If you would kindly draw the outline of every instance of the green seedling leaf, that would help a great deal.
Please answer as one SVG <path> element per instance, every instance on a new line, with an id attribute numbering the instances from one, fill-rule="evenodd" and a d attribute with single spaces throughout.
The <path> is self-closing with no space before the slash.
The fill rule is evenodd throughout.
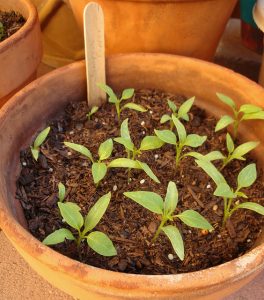
<path id="1" fill-rule="evenodd" d="M 161 140 L 156 136 L 145 136 L 141 142 L 140 149 L 138 149 L 142 151 L 158 149 L 164 145 L 164 142 Z"/>
<path id="2" fill-rule="evenodd" d="M 100 146 L 98 151 L 99 157 L 100 160 L 104 160 L 110 157 L 112 153 L 113 149 L 113 141 L 110 137 L 110 139 L 108 139 L 100 145 Z"/>
<path id="3" fill-rule="evenodd" d="M 144 170 L 147 175 L 154 181 L 158 183 L 160 183 L 159 179 L 156 176 L 147 164 L 139 161 L 137 159 L 137 162 L 142 170 Z"/>
<path id="4" fill-rule="evenodd" d="M 60 182 L 59 181 L 58 188 L 58 197 L 60 202 L 63 202 L 65 198 L 66 190 L 65 185 Z"/>
<path id="5" fill-rule="evenodd" d="M 195 158 L 199 160 L 203 160 L 210 161 L 219 160 L 225 158 L 222 154 L 221 152 L 217 151 L 213 151 L 205 155 L 201 154 L 197 152 L 190 152 L 183 155 L 186 156 L 190 156 Z"/>
<path id="6" fill-rule="evenodd" d="M 36 149 L 40 147 L 46 139 L 50 131 L 50 127 L 47 127 L 47 128 L 40 132 L 36 138 L 34 142 L 34 146 L 32 146 Z"/>
<path id="7" fill-rule="evenodd" d="M 221 173 L 218 170 L 211 162 L 203 160 L 196 160 L 196 162 L 198 165 L 200 167 L 209 175 L 216 184 L 217 186 L 221 184 L 222 183 L 226 183 L 225 179 Z"/>
<path id="8" fill-rule="evenodd" d="M 167 101 L 168 103 L 169 108 L 173 111 L 172 112 L 176 113 L 175 112 L 177 111 L 177 107 L 173 101 L 169 100 Z"/>
<path id="9" fill-rule="evenodd" d="M 70 148 L 79 153 L 88 158 L 93 162 L 93 158 L 91 153 L 89 149 L 82 145 L 69 142 L 64 142 L 64 145 Z"/>
<path id="10" fill-rule="evenodd" d="M 206 141 L 207 137 L 208 136 L 200 136 L 196 134 L 189 134 L 186 138 L 184 145 L 187 146 L 189 146 L 195 148 L 200 146 Z"/>
<path id="11" fill-rule="evenodd" d="M 71 232 L 70 230 L 63 228 L 58 230 L 57 230 L 52 233 L 45 238 L 42 243 L 45 245 L 53 245 L 64 242 L 65 240 L 66 239 L 71 240 L 75 240 L 75 238 Z"/>
<path id="12" fill-rule="evenodd" d="M 128 126 L 128 118 L 124 120 L 121 125 L 120 131 L 121 137 L 128 140 L 132 142 L 131 139 Z"/>
<path id="13" fill-rule="evenodd" d="M 92 173 L 93 179 L 95 184 L 99 183 L 105 176 L 107 172 L 107 167 L 105 163 L 93 163 L 92 168 Z"/>
<path id="14" fill-rule="evenodd" d="M 235 111 L 236 109 L 236 105 L 234 101 L 229 97 L 221 93 L 216 93 L 217 97 L 224 103 L 226 104 L 230 107 Z"/>
<path id="15" fill-rule="evenodd" d="M 111 168 L 128 168 L 141 169 L 141 168 L 137 161 L 132 160 L 127 158 L 117 158 L 109 163 L 108 167 Z"/>
<path id="16" fill-rule="evenodd" d="M 90 248 L 91 248 L 97 253 L 103 256 L 115 256 L 117 253 L 115 248 L 112 242 L 107 235 L 103 233 L 98 231 L 94 231 L 87 236 L 87 242 Z"/>
<path id="17" fill-rule="evenodd" d="M 93 106 L 90 112 L 90 115 L 94 114 L 98 111 L 99 107 L 97 106 Z"/>
<path id="18" fill-rule="evenodd" d="M 231 117 L 227 115 L 223 115 L 225 116 L 222 116 L 220 120 L 217 123 L 215 128 L 215 132 L 219 131 L 233 123 L 234 123 L 234 119 Z"/>
<path id="19" fill-rule="evenodd" d="M 125 192 L 124 195 L 152 212 L 162 215 L 163 211 L 163 200 L 160 195 L 157 194 L 153 192 L 143 191 L 135 191 L 133 192 Z"/>
<path id="20" fill-rule="evenodd" d="M 61 215 L 66 222 L 68 224 L 75 229 L 80 230 L 83 225 L 84 220 L 79 210 L 76 206 L 71 205 L 71 203 L 69 206 L 69 202 L 63 203 L 59 202 L 58 204 L 60 211 Z"/>
<path id="21" fill-rule="evenodd" d="M 245 114 L 257 113 L 258 112 L 262 111 L 262 108 L 259 107 L 251 104 L 245 104 L 241 106 L 239 112 L 241 112 Z"/>
<path id="22" fill-rule="evenodd" d="M 226 145 L 229 153 L 232 153 L 233 152 L 235 148 L 234 143 L 229 133 L 227 133 L 226 136 Z"/>
<path id="23" fill-rule="evenodd" d="M 185 143 L 187 134 L 186 135 L 186 131 L 183 124 L 173 115 L 172 114 L 172 119 L 175 126 L 176 127 L 179 138 L 180 143 L 183 144 Z"/>
<path id="24" fill-rule="evenodd" d="M 146 109 L 142 106 L 131 102 L 126 104 L 122 107 L 122 111 L 124 109 L 130 109 L 135 110 L 141 112 L 145 112 L 148 110 Z"/>
<path id="25" fill-rule="evenodd" d="M 231 158 L 233 159 L 244 160 L 246 160 L 243 157 L 244 155 L 251 151 L 259 145 L 259 142 L 251 141 L 240 145 L 236 148 L 232 154 Z"/>
<path id="26" fill-rule="evenodd" d="M 162 124 L 166 123 L 166 122 L 171 120 L 171 117 L 168 115 L 166 114 L 162 116 L 160 122 Z"/>
<path id="27" fill-rule="evenodd" d="M 194 102 L 195 98 L 196 97 L 193 97 L 189 99 L 184 102 L 180 107 L 178 111 L 178 118 L 183 118 L 190 110 Z"/>
<path id="28" fill-rule="evenodd" d="M 236 192 L 237 197 L 241 197 L 247 199 L 248 198 L 246 194 L 240 191 Z"/>
<path id="29" fill-rule="evenodd" d="M 179 259 L 183 261 L 184 259 L 184 245 L 182 237 L 178 229 L 178 228 L 175 227 L 171 225 L 170 225 L 162 228 L 162 230 L 169 239 L 175 252 L 179 258 Z"/>
<path id="30" fill-rule="evenodd" d="M 118 138 L 114 138 L 114 141 L 120 144 L 121 144 L 127 149 L 131 151 L 135 150 L 134 149 L 134 145 L 132 141 L 131 143 L 131 140 L 120 137 L 116 137 Z"/>
<path id="31" fill-rule="evenodd" d="M 182 116 L 181 119 L 186 120 L 184 121 L 189 121 L 189 117 L 188 114 L 186 114 Z"/>
<path id="32" fill-rule="evenodd" d="M 227 198 L 236 198 L 236 193 L 235 195 L 229 185 L 225 182 L 222 183 L 220 183 L 217 187 L 214 193 L 215 197 L 216 196 Z"/>
<path id="33" fill-rule="evenodd" d="M 166 216 L 170 216 L 175 210 L 177 206 L 178 200 L 178 191 L 175 183 L 171 181 L 170 181 L 167 188 L 167 192 L 165 197 L 164 206 L 164 212 Z"/>
<path id="34" fill-rule="evenodd" d="M 242 120 L 263 120 L 264 118 L 264 111 L 261 111 L 257 112 L 249 114 L 244 114 L 244 117 L 243 115 Z"/>
<path id="35" fill-rule="evenodd" d="M 264 207 L 262 205 L 252 202 L 247 202 L 240 204 L 235 207 L 235 210 L 240 209 L 248 209 L 254 211 L 259 214 L 264 215 Z"/>
<path id="36" fill-rule="evenodd" d="M 85 222 L 83 234 L 84 234 L 91 230 L 95 228 L 95 227 L 99 222 L 103 216 L 110 202 L 111 198 L 111 194 L 110 192 L 106 194 L 99 199 L 90 210 L 87 215 L 85 219 Z"/>
<path id="37" fill-rule="evenodd" d="M 101 83 L 99 83 L 97 84 L 99 88 L 103 90 L 109 97 L 109 102 L 112 103 L 116 103 L 118 102 L 118 98 L 117 97 L 111 88 L 105 84 Z"/>
<path id="38" fill-rule="evenodd" d="M 182 222 L 191 227 L 203 229 L 212 230 L 214 229 L 211 225 L 202 215 L 197 212 L 193 210 L 187 210 L 177 216 Z"/>
<path id="39" fill-rule="evenodd" d="M 176 145 L 176 136 L 172 131 L 168 130 L 158 130 L 154 129 L 155 133 L 161 141 L 162 141 L 169 144 Z"/>
<path id="40" fill-rule="evenodd" d="M 29 147 L 31 148 L 31 152 L 34 159 L 37 161 L 39 156 L 39 149 L 34 149 L 33 147 Z"/>
<path id="41" fill-rule="evenodd" d="M 237 185 L 239 189 L 242 188 L 251 186 L 255 181 L 257 177 L 256 164 L 254 163 L 252 163 L 241 170 L 238 176 L 237 181 Z"/>
<path id="42" fill-rule="evenodd" d="M 125 89 L 122 93 L 121 100 L 126 100 L 131 98 L 134 94 L 134 89 L 132 88 L 128 88 L 130 89 Z"/>

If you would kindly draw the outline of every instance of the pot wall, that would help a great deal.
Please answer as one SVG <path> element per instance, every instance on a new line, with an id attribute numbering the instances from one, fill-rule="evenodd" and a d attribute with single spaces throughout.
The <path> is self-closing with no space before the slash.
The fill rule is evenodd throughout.
<path id="1" fill-rule="evenodd" d="M 19 252 L 32 267 L 36 271 L 52 284 L 79 299 L 123 299 L 137 300 L 144 299 L 161 299 L 165 300 L 176 299 L 218 299 L 229 294 L 254 278 L 264 267 L 264 234 L 254 249 L 239 258 L 216 267 L 192 273 L 174 275 L 152 276 L 125 274 L 108 271 L 85 265 L 64 256 L 43 245 L 24 229 L 22 225 L 26 226 L 22 210 L 19 203 L 15 198 L 15 179 L 18 175 L 19 155 L 19 149 L 26 147 L 31 143 L 33 134 L 39 129 L 43 128 L 46 122 L 62 109 L 68 101 L 77 101 L 86 97 L 85 69 L 84 62 L 79 62 L 57 70 L 37 80 L 14 96 L 0 112 L 0 225 L 7 236 Z M 169 92 L 183 94 L 197 97 L 196 103 L 219 117 L 227 108 L 215 96 L 215 92 L 222 92 L 234 98 L 238 105 L 245 103 L 252 103 L 263 107 L 264 91 L 261 87 L 242 76 L 219 66 L 193 59 L 161 54 L 132 54 L 113 57 L 107 60 L 107 81 L 116 91 L 132 86 L 136 88 L 156 88 Z M 259 164 L 264 168 L 264 126 L 259 122 L 249 122 L 243 129 L 248 138 L 258 139 L 262 142 L 255 153 L 259 160 Z"/>
<path id="2" fill-rule="evenodd" d="M 106 54 L 138 52 L 168 53 L 194 57 L 206 60 L 212 60 L 214 56 L 216 49 L 227 22 L 238 0 L 162 0 L 158 1 L 138 0 L 97 0 L 104 10 L 105 22 Z M 92 1 L 86 0 L 69 0 L 76 19 L 81 29 L 83 28 L 83 11 L 86 4 Z"/>
<path id="3" fill-rule="evenodd" d="M 29 0 L 0 0 L 0 10 L 7 11 L 13 10 L 22 14 L 27 21 L 15 34 L 0 43 L 0 66 L 1 70 L 0 75 L 0 107 L 17 91 L 36 78 L 36 70 L 41 60 L 42 52 L 40 29 L 37 12 L 35 8 Z"/>

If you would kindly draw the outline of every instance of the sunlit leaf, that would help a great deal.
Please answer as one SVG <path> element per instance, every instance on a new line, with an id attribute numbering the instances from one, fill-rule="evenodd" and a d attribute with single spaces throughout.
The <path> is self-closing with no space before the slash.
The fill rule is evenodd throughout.
<path id="1" fill-rule="evenodd" d="M 234 150 L 235 147 L 234 144 L 233 140 L 229 133 L 227 133 L 226 136 L 226 145 L 229 153 L 231 154 Z"/>
<path id="2" fill-rule="evenodd" d="M 191 227 L 203 229 L 212 230 L 213 228 L 211 224 L 200 214 L 197 212 L 193 210 L 187 210 L 177 215 L 177 219 L 178 217 L 182 222 Z"/>
<path id="3" fill-rule="evenodd" d="M 162 116 L 160 122 L 162 124 L 166 123 L 166 122 L 171 120 L 171 117 L 168 115 L 166 114 Z"/>
<path id="4" fill-rule="evenodd" d="M 231 158 L 234 159 L 239 159 L 243 158 L 244 155 L 251 151 L 259 145 L 259 142 L 251 141 L 240 145 L 236 148 L 235 149 L 232 154 Z"/>
<path id="5" fill-rule="evenodd" d="M 249 114 L 244 114 L 244 117 L 243 115 L 242 120 L 263 120 L 264 118 L 264 111 L 261 111 L 257 112 Z"/>
<path id="6" fill-rule="evenodd" d="M 252 163 L 241 170 L 238 176 L 237 181 L 237 182 L 239 189 L 242 188 L 251 186 L 255 181 L 257 177 L 256 164 L 254 163 Z"/>
<path id="7" fill-rule="evenodd" d="M 93 179 L 95 184 L 99 183 L 105 176 L 107 172 L 107 167 L 105 163 L 93 163 L 92 168 L 92 173 Z"/>
<path id="8" fill-rule="evenodd" d="M 135 110 L 141 112 L 145 112 L 148 110 L 146 109 L 142 106 L 131 102 L 126 104 L 122 107 L 122 111 L 124 109 L 130 109 Z"/>
<path id="9" fill-rule="evenodd" d="M 140 150 L 144 151 L 148 150 L 152 150 L 157 149 L 163 146 L 164 144 L 165 143 L 156 136 L 146 136 L 146 138 L 145 136 L 141 142 L 140 149 Z"/>
<path id="10" fill-rule="evenodd" d="M 194 102 L 195 98 L 196 97 L 193 97 L 187 100 L 179 107 L 178 114 L 178 118 L 183 118 L 190 110 Z"/>
<path id="11" fill-rule="evenodd" d="M 59 181 L 58 188 L 58 197 L 60 202 L 63 202 L 65 198 L 66 189 L 64 185 L 65 184 L 63 184 L 60 182 Z"/>
<path id="12" fill-rule="evenodd" d="M 171 181 L 170 181 L 167 188 L 167 192 L 165 198 L 164 205 L 164 209 L 165 215 L 171 215 L 175 210 L 177 206 L 178 200 L 178 191 L 175 183 Z"/>
<path id="13" fill-rule="evenodd" d="M 83 155 L 88 158 L 93 162 L 93 158 L 91 153 L 89 149 L 82 145 L 69 142 L 64 142 L 64 145 Z"/>
<path id="14" fill-rule="evenodd" d="M 220 120 L 217 123 L 215 128 L 215 132 L 219 131 L 233 123 L 234 123 L 234 119 L 231 117 L 227 115 L 223 115 L 225 116 L 222 116 Z"/>
<path id="15" fill-rule="evenodd" d="M 132 88 L 127 89 L 123 90 L 121 98 L 122 100 L 126 100 L 131 98 L 134 94 L 134 89 Z"/>
<path id="16" fill-rule="evenodd" d="M 58 204 L 60 211 L 61 215 L 66 222 L 68 224 L 72 227 L 78 230 L 80 230 L 83 225 L 84 220 L 78 208 L 77 209 L 77 205 L 75 206 L 72 205 L 68 202 L 64 203 L 60 202 Z"/>
<path id="17" fill-rule="evenodd" d="M 138 163 L 141 169 L 144 170 L 147 175 L 154 181 L 158 183 L 160 183 L 159 179 L 157 177 L 146 163 L 142 162 L 141 162 L 137 160 Z"/>
<path id="18" fill-rule="evenodd" d="M 40 149 L 35 149 L 32 147 L 30 147 L 33 158 L 37 161 L 39 156 L 40 151 L 38 150 Z"/>
<path id="19" fill-rule="evenodd" d="M 164 142 L 169 144 L 176 145 L 176 136 L 172 131 L 168 130 L 158 130 L 154 129 L 155 133 L 158 137 L 158 138 Z"/>
<path id="20" fill-rule="evenodd" d="M 108 167 L 111 168 L 118 168 L 116 167 L 123 168 L 130 168 L 141 169 L 141 167 L 138 163 L 138 162 L 131 159 L 125 158 L 117 158 L 109 163 Z"/>
<path id="21" fill-rule="evenodd" d="M 120 130 L 121 137 L 128 140 L 132 142 L 129 131 L 128 122 L 128 118 L 124 120 L 121 125 Z"/>
<path id="22" fill-rule="evenodd" d="M 182 237 L 179 231 L 175 226 L 170 225 L 162 228 L 162 230 L 166 235 L 169 239 L 175 252 L 179 258 L 179 259 L 183 261 L 184 259 L 184 245 Z"/>
<path id="23" fill-rule="evenodd" d="M 57 230 L 52 233 L 45 238 L 42 242 L 43 244 L 48 245 L 53 245 L 64 242 L 65 240 L 66 239 L 71 240 L 75 240 L 74 236 L 73 235 L 70 230 L 63 228 L 58 230 Z"/>
<path id="24" fill-rule="evenodd" d="M 185 142 L 184 143 L 185 146 L 189 146 L 195 148 L 200 146 L 206 141 L 207 137 L 208 136 L 200 136 L 196 134 L 189 134 L 186 138 Z"/>
<path id="25" fill-rule="evenodd" d="M 225 182 L 221 183 L 217 186 L 217 187 L 214 193 L 215 197 L 216 196 L 227 198 L 236 198 L 236 194 L 234 193 L 233 192 L 229 185 Z"/>
<path id="26" fill-rule="evenodd" d="M 130 151 L 133 151 L 134 147 L 133 141 L 132 143 L 131 140 L 126 139 L 121 137 L 116 137 L 118 138 L 114 138 L 114 141 L 118 143 L 123 145 L 124 147 Z"/>
<path id="27" fill-rule="evenodd" d="M 115 103 L 119 100 L 118 99 L 116 95 L 110 87 L 105 84 L 101 83 L 98 83 L 97 86 L 105 92 L 109 97 L 109 102 L 111 103 Z"/>
<path id="28" fill-rule="evenodd" d="M 173 111 L 171 112 L 176 112 L 177 111 L 177 107 L 173 101 L 169 100 L 167 101 L 168 103 L 169 108 Z"/>
<path id="29" fill-rule="evenodd" d="M 118 253 L 117 252 L 112 242 L 107 235 L 103 233 L 98 231 L 94 231 L 87 236 L 87 242 L 88 246 L 92 249 L 97 253 L 103 256 L 114 256 Z"/>
<path id="30" fill-rule="evenodd" d="M 36 138 L 34 142 L 34 147 L 35 149 L 40 147 L 46 139 L 50 131 L 50 127 L 47 127 L 47 128 L 40 132 Z"/>
<path id="31" fill-rule="evenodd" d="M 255 105 L 249 104 L 245 104 L 241 106 L 239 112 L 245 113 L 248 114 L 254 113 L 262 111 L 262 108 Z"/>
<path id="32" fill-rule="evenodd" d="M 186 131 L 183 124 L 173 115 L 172 114 L 172 119 L 175 126 L 176 127 L 179 138 L 180 143 L 183 144 L 185 143 L 187 134 L 186 135 Z"/>
<path id="33" fill-rule="evenodd" d="M 225 179 L 221 173 L 218 170 L 211 162 L 203 160 L 196 160 L 196 162 L 198 165 L 200 167 L 209 175 L 216 184 L 217 186 L 221 184 L 222 183 L 226 183 Z"/>
<path id="34" fill-rule="evenodd" d="M 264 215 L 264 207 L 262 205 L 252 202 L 246 202 L 241 204 L 240 204 L 235 207 L 237 209 L 248 209 L 258 213 L 259 214 Z"/>
<path id="35" fill-rule="evenodd" d="M 99 156 L 100 160 L 104 160 L 110 157 L 112 153 L 113 149 L 113 141 L 110 137 L 110 139 L 108 139 L 101 144 L 98 151 Z"/>
<path id="36" fill-rule="evenodd" d="M 221 101 L 229 106 L 234 110 L 236 110 L 236 105 L 234 101 L 229 97 L 228 96 L 221 93 L 216 93 L 217 96 Z"/>

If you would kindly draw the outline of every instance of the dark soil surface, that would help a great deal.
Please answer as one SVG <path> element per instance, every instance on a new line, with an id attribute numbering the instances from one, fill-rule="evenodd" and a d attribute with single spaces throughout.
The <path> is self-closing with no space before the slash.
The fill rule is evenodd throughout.
<path id="1" fill-rule="evenodd" d="M 0 11 L 0 42 L 6 39 L 12 35 L 22 27 L 26 21 L 22 15 L 17 13 L 13 11 L 9 12 L 6 12 Z M 3 24 L 3 28 L 2 26 Z"/>
<path id="2" fill-rule="evenodd" d="M 241 255 L 250 249 L 260 234 L 264 222 L 264 218 L 254 212 L 246 210 L 238 210 L 232 216 L 226 227 L 222 228 L 223 203 L 221 198 L 213 196 L 215 185 L 203 171 L 198 167 L 192 158 L 184 158 L 176 172 L 175 168 L 174 147 L 167 145 L 158 150 L 144 152 L 139 159 L 147 163 L 160 180 L 161 184 L 154 183 L 143 171 L 133 171 L 132 181 L 128 183 L 126 169 L 111 169 L 97 190 L 95 187 L 92 178 L 90 161 L 76 153 L 64 147 L 63 140 L 82 144 L 89 148 L 96 159 L 99 144 L 109 138 L 119 137 L 119 129 L 114 106 L 106 103 L 88 122 L 86 115 L 88 109 L 85 101 L 68 105 L 63 115 L 50 123 L 52 129 L 47 140 L 42 147 L 42 155 L 37 163 L 33 160 L 29 149 L 21 151 L 22 170 L 17 185 L 17 196 L 23 206 L 30 232 L 41 241 L 49 234 L 55 230 L 65 226 L 57 208 L 57 187 L 59 180 L 67 186 L 67 201 L 76 202 L 81 208 L 84 216 L 99 197 L 111 191 L 112 198 L 106 213 L 96 229 L 107 233 L 112 240 L 118 252 L 118 256 L 107 258 L 96 254 L 83 242 L 79 255 L 74 242 L 67 241 L 52 248 L 70 257 L 94 266 L 116 271 L 144 274 L 173 274 L 200 270 L 226 262 Z M 162 233 L 156 243 L 152 245 L 151 240 L 160 222 L 160 218 L 124 196 L 122 192 L 137 190 L 153 191 L 165 197 L 168 181 L 175 181 L 179 191 L 179 201 L 176 213 L 189 209 L 197 210 L 216 228 L 212 232 L 191 228 L 177 221 L 175 223 L 183 235 L 185 246 L 185 258 L 183 262 L 177 258 L 168 239 Z M 143 90 L 137 92 L 134 101 L 147 107 L 149 112 L 143 113 L 127 110 L 122 111 L 122 121 L 129 116 L 129 125 L 133 141 L 138 146 L 145 135 L 153 135 L 154 128 L 167 128 L 167 124 L 161 125 L 159 121 L 162 115 L 169 112 L 166 99 L 170 99 L 178 105 L 186 98 L 155 91 Z M 225 141 L 225 132 L 214 133 L 216 119 L 194 105 L 190 113 L 190 122 L 184 122 L 188 133 L 195 133 L 208 136 L 207 141 L 196 150 L 204 154 L 214 150 L 219 150 L 226 154 Z M 264 188 L 262 180 L 262 171 L 258 170 L 259 177 L 252 187 L 244 190 L 251 200 L 264 205 Z M 247 162 L 234 161 L 224 169 L 223 173 L 230 185 L 236 187 L 236 178 L 240 170 L 253 159 L 248 158 Z M 115 143 L 112 157 L 126 157 L 123 146 Z M 221 166 L 219 161 L 216 165 Z"/>

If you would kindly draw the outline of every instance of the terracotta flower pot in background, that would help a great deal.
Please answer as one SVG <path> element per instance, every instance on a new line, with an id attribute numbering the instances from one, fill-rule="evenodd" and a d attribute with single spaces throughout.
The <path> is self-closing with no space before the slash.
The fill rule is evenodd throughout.
<path id="1" fill-rule="evenodd" d="M 79 299 L 132 299 L 136 300 L 145 299 L 218 299 L 233 292 L 254 278 L 264 267 L 264 233 L 251 252 L 231 261 L 215 267 L 192 273 L 173 275 L 135 275 L 114 272 L 93 267 L 81 263 L 64 256 L 45 246 L 30 234 L 23 226 L 25 222 L 19 200 L 15 200 L 16 182 L 19 172 L 19 149 L 27 147 L 32 143 L 32 136 L 41 128 L 70 101 L 78 101 L 86 98 L 85 62 L 78 62 L 52 72 L 32 83 L 17 94 L 6 104 L 0 112 L 0 225 L 8 238 L 19 252 L 32 267 L 52 284 Z M 264 90 L 258 85 L 242 76 L 222 67 L 190 58 L 160 54 L 128 54 L 109 58 L 106 63 L 107 81 L 116 91 L 132 86 L 137 89 L 144 88 L 151 88 L 160 89 L 171 93 L 197 97 L 196 103 L 218 117 L 225 112 L 226 106 L 217 99 L 215 92 L 223 92 L 236 100 L 237 104 L 250 103 L 263 106 Z M 260 145 L 255 152 L 260 164 L 264 169 L 264 127 L 252 122 L 241 128 L 247 139 L 262 141 Z"/>
<path id="2" fill-rule="evenodd" d="M 194 57 L 206 60 L 212 60 L 214 56 L 218 43 L 225 28 L 227 22 L 235 6 L 237 0 L 129 0 L 98 0 L 97 2 L 102 6 L 104 12 L 105 22 L 106 54 L 137 52 L 168 53 Z M 71 6 L 77 21 L 82 29 L 83 24 L 83 11 L 86 4 L 92 1 L 86 0 L 68 0 Z"/>
<path id="3" fill-rule="evenodd" d="M 42 52 L 41 35 L 37 12 L 30 0 L 0 0 L 0 10 L 5 11 L 14 11 L 21 14 L 26 19 L 26 23 L 13 35 L 0 43 L 0 107 L 17 91 L 31 81 L 36 78 L 36 70 L 41 60 Z"/>

